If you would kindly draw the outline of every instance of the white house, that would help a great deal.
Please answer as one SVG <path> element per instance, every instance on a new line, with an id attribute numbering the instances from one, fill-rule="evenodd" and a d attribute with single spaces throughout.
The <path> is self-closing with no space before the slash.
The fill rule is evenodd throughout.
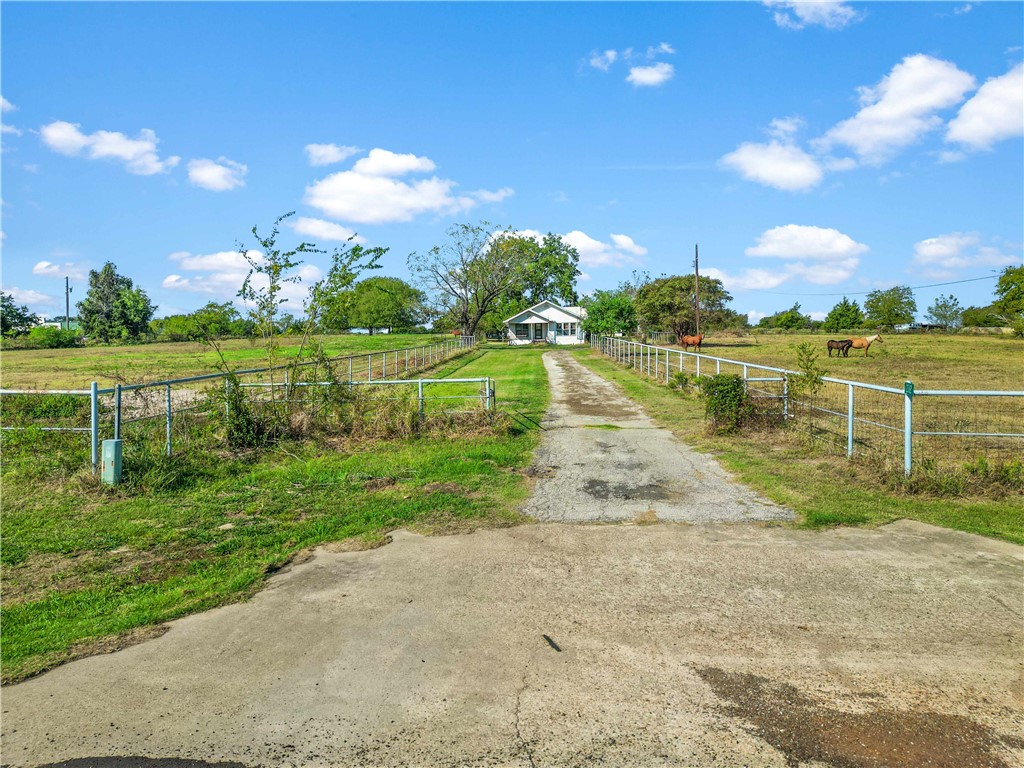
<path id="1" fill-rule="evenodd" d="M 584 344 L 585 334 L 581 327 L 582 320 L 586 318 L 587 313 L 585 309 L 580 307 L 561 307 L 550 301 L 543 301 L 504 321 L 508 343 L 512 345 L 521 345 L 543 342 L 560 345 Z"/>

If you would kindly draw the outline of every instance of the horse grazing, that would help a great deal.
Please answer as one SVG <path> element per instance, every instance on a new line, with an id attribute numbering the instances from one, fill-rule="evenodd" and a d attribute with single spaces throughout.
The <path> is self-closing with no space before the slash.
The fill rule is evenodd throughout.
<path id="1" fill-rule="evenodd" d="M 700 334 L 695 336 L 687 335 L 682 336 L 681 342 L 684 347 L 684 351 L 688 351 L 689 346 L 694 346 L 697 352 L 701 352 L 701 347 L 704 334 Z"/>
<path id="2" fill-rule="evenodd" d="M 840 353 L 844 357 L 848 356 L 849 349 L 853 346 L 853 342 L 850 338 L 843 340 L 828 340 L 827 345 L 828 351 L 828 355 L 831 359 L 833 350 L 837 351 L 837 357 Z"/>
<path id="3" fill-rule="evenodd" d="M 884 343 L 880 335 L 876 334 L 869 337 L 854 339 L 852 341 L 852 348 L 857 349 L 863 349 L 865 352 L 865 357 L 868 356 L 868 350 L 871 344 L 876 341 L 881 344 Z"/>

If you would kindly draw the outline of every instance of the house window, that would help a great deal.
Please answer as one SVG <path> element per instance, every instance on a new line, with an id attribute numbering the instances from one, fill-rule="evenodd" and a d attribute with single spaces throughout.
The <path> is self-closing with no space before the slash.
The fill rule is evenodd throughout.
<path id="1" fill-rule="evenodd" d="M 515 334 L 517 339 L 521 339 L 525 340 L 529 338 L 528 331 L 528 326 L 525 324 L 521 324 L 517 323 L 515 326 Z"/>
<path id="2" fill-rule="evenodd" d="M 576 323 L 557 323 L 557 336 L 576 336 Z"/>

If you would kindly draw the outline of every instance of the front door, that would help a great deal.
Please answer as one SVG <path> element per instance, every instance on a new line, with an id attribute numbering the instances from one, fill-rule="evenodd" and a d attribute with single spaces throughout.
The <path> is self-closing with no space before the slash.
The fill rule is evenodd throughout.
<path id="1" fill-rule="evenodd" d="M 545 334 L 546 324 L 536 324 L 533 326 L 534 330 L 534 340 L 544 340 Z"/>

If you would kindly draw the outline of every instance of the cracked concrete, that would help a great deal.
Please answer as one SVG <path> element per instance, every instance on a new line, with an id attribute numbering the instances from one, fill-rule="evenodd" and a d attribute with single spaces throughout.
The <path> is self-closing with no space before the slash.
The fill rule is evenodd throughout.
<path id="1" fill-rule="evenodd" d="M 866 723 L 888 734 L 898 722 L 935 722 L 933 746 L 941 752 L 943 733 L 957 743 L 957 766 L 1021 766 L 1024 750 L 1013 740 L 1024 731 L 1024 633 L 1020 616 L 1024 558 L 1019 546 L 905 521 L 880 529 L 842 529 L 824 532 L 746 525 L 534 525 L 448 537 L 423 537 L 396 530 L 389 545 L 365 552 L 318 552 L 313 560 L 276 577 L 254 599 L 175 621 L 164 636 L 113 654 L 79 660 L 3 691 L 3 764 L 22 767 L 105 754 L 227 761 L 249 766 L 625 766 L 913 765 L 864 758 Z M 828 745 L 792 743 L 809 735 L 799 725 L 828 717 Z M 782 702 L 794 737 L 769 729 Z M 927 765 L 954 766 L 937 751 Z M 90 768 L 132 764 L 90 761 Z"/>
<path id="2" fill-rule="evenodd" d="M 587 369 L 567 352 L 547 352 L 543 357 L 552 392 L 552 402 L 542 423 L 546 431 L 534 460 L 534 474 L 537 478 L 536 490 L 523 510 L 539 520 L 565 522 L 624 522 L 652 512 L 661 520 L 697 523 L 790 520 L 793 514 L 734 481 L 711 456 L 696 452 L 665 429 L 658 428 L 637 403 L 625 395 L 619 387 Z"/>

